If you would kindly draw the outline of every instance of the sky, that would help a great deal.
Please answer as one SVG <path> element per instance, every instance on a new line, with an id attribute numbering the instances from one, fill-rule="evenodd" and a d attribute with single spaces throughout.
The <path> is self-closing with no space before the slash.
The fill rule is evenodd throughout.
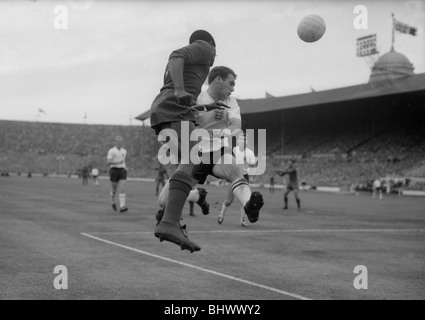
<path id="1" fill-rule="evenodd" d="M 278 0 L 269 1 L 219 0 L 129 1 L 83 0 L 1 0 L 0 5 L 0 119 L 5 120 L 122 125 L 143 125 L 133 118 L 148 110 L 162 85 L 163 74 L 170 52 L 188 44 L 189 34 L 198 29 L 205 29 L 214 36 L 217 46 L 216 66 L 223 65 L 232 68 L 237 74 L 234 96 L 239 99 L 264 98 L 266 92 L 274 96 L 283 96 L 368 83 L 370 68 L 367 59 L 356 57 L 356 38 L 377 33 L 377 48 L 381 55 L 391 50 L 392 12 L 396 19 L 417 28 L 417 36 L 395 33 L 395 50 L 405 55 L 414 65 L 416 73 L 425 73 L 425 0 L 375 0 L 371 1 L 349 0 L 308 0 L 304 1 Z M 313 43 L 302 42 L 297 35 L 297 27 L 302 18 L 310 14 L 318 14 L 326 23 L 326 32 L 321 39 Z M 367 7 L 367 29 L 356 29 L 353 22 L 360 13 L 353 10 L 358 4 Z"/>

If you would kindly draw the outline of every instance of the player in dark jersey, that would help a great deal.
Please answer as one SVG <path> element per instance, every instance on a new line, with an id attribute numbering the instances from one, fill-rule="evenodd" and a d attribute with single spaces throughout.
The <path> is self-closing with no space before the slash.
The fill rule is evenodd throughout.
<path id="1" fill-rule="evenodd" d="M 189 251 L 199 251 L 200 247 L 188 238 L 187 231 L 180 224 L 180 220 L 185 203 L 190 191 L 197 182 L 193 177 L 194 164 L 189 160 L 189 164 L 183 164 L 181 150 L 181 143 L 187 143 L 190 151 L 196 145 L 197 141 L 182 141 L 181 130 L 184 121 L 188 121 L 189 129 L 189 135 L 195 129 L 196 111 L 192 106 L 195 102 L 209 73 L 210 68 L 214 63 L 216 54 L 215 41 L 211 34 L 204 30 L 197 30 L 190 36 L 188 45 L 172 52 L 165 70 L 163 86 L 151 105 L 151 126 L 158 136 L 163 129 L 172 129 L 178 136 L 177 147 L 178 151 L 179 166 L 169 179 L 170 188 L 166 207 L 163 218 L 157 225 L 154 234 L 158 239 L 172 242 Z"/>
<path id="2" fill-rule="evenodd" d="M 288 209 L 288 196 L 291 191 L 293 190 L 296 201 L 299 210 L 300 208 L 301 210 L 301 203 L 300 199 L 298 195 L 298 183 L 297 170 L 295 167 L 295 159 L 291 159 L 289 165 L 287 169 L 283 171 L 279 171 L 275 172 L 280 176 L 283 176 L 287 174 L 288 174 L 289 178 L 289 182 L 288 182 L 286 190 L 284 194 L 284 205 L 283 209 L 286 210 Z"/>
<path id="3" fill-rule="evenodd" d="M 162 185 L 162 189 L 165 185 L 165 180 L 169 178 L 167 170 L 166 170 L 162 164 L 160 164 L 158 168 L 156 168 L 154 169 L 158 171 L 158 174 L 156 180 L 156 196 L 160 195 L 159 194 L 159 186 Z"/>

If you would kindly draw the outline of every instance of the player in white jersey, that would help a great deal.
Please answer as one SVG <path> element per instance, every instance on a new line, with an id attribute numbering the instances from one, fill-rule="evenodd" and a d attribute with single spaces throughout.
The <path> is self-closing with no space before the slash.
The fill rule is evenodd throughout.
<path id="1" fill-rule="evenodd" d="M 258 161 L 253 151 L 246 146 L 246 141 L 244 135 L 238 135 L 237 146 L 233 148 L 233 154 L 237 161 L 239 167 L 241 168 L 244 177 L 249 183 L 249 167 L 255 165 Z M 233 203 L 234 197 L 232 186 L 228 190 L 227 198 L 224 201 L 218 219 L 218 223 L 222 224 L 226 212 L 228 207 Z M 243 227 L 246 227 L 245 212 L 241 209 L 241 215 L 240 222 Z"/>
<path id="2" fill-rule="evenodd" d="M 211 138 L 203 140 L 198 144 L 203 159 L 209 158 L 209 164 L 203 163 L 195 165 L 193 177 L 197 180 L 199 184 L 203 184 L 209 174 L 219 178 L 224 179 L 232 183 L 232 193 L 239 199 L 242 204 L 242 214 L 247 215 L 250 222 L 257 222 L 259 211 L 263 205 L 263 198 L 260 192 L 255 192 L 252 193 L 247 181 L 243 175 L 242 169 L 237 165 L 231 149 L 226 138 L 243 134 L 241 127 L 241 122 L 240 109 L 235 98 L 231 97 L 231 94 L 234 90 L 236 75 L 230 68 L 224 67 L 214 67 L 210 72 L 208 79 L 209 87 L 198 96 L 197 105 L 204 105 L 223 104 L 227 107 L 225 111 L 222 110 L 200 111 L 197 118 L 197 123 L 198 127 L 209 131 Z M 159 198 L 159 204 L 162 209 L 165 204 L 168 194 L 169 186 L 166 185 L 163 189 Z M 162 218 L 163 210 L 160 209 L 156 217 L 159 222 Z M 190 199 L 191 195 L 196 195 L 197 190 L 193 190 L 187 199 Z"/>
<path id="3" fill-rule="evenodd" d="M 372 198 L 375 199 L 377 195 L 379 196 L 379 200 L 382 200 L 383 198 L 383 194 L 382 189 L 383 191 L 382 183 L 381 179 L 377 178 L 378 179 L 375 179 L 372 186 L 373 192 Z"/>
<path id="4" fill-rule="evenodd" d="M 122 147 L 123 143 L 123 138 L 120 136 L 116 136 L 114 140 L 114 147 L 108 151 L 107 158 L 107 162 L 110 166 L 110 172 L 109 170 L 111 184 L 112 184 L 111 198 L 112 202 L 112 207 L 114 211 L 117 211 L 116 201 L 115 200 L 117 192 L 118 190 L 119 207 L 120 212 L 124 212 L 128 211 L 126 204 L 125 184 L 127 177 L 127 173 L 125 161 L 127 153 L 127 151 Z"/>

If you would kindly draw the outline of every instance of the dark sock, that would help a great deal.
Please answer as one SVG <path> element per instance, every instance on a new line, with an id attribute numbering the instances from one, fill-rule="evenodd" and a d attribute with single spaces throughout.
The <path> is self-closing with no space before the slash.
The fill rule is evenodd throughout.
<path id="1" fill-rule="evenodd" d="M 186 200 L 195 182 L 193 178 L 185 173 L 177 171 L 172 176 L 170 179 L 170 183 L 168 199 L 165 212 L 162 221 L 170 223 L 179 223 Z"/>
<path id="2" fill-rule="evenodd" d="M 190 210 L 190 214 L 194 214 L 194 202 L 193 201 L 189 201 Z"/>
<path id="3" fill-rule="evenodd" d="M 298 208 L 302 207 L 301 206 L 300 199 L 298 199 L 296 200 Z"/>
<path id="4" fill-rule="evenodd" d="M 288 207 L 288 199 L 286 198 L 284 198 L 285 207 Z"/>

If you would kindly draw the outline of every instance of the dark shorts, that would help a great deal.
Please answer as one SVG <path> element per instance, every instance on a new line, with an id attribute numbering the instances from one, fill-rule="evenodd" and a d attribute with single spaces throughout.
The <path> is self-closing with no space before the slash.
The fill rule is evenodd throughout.
<path id="1" fill-rule="evenodd" d="M 217 162 L 226 152 L 228 153 L 232 150 L 228 150 L 228 148 L 223 147 L 219 150 L 214 152 L 209 152 L 209 163 L 201 163 L 197 165 L 194 166 L 193 173 L 193 177 L 197 180 L 199 184 L 204 184 L 208 175 L 215 176 L 213 177 L 220 178 L 213 174 L 213 169 L 216 164 L 215 162 Z"/>
<path id="2" fill-rule="evenodd" d="M 174 90 L 166 89 L 161 92 L 155 99 L 152 104 L 151 109 L 150 122 L 151 120 L 151 127 L 155 130 L 155 134 L 158 135 L 163 128 L 165 124 L 173 122 L 189 121 L 194 122 L 196 121 L 196 117 L 195 110 L 188 106 L 184 106 L 177 104 L 177 99 L 174 94 Z"/>
<path id="3" fill-rule="evenodd" d="M 111 168 L 110 169 L 109 173 L 110 177 L 110 181 L 113 182 L 117 182 L 121 180 L 126 180 L 127 178 L 127 170 L 124 168 L 113 168 L 115 167 Z"/>
<path id="4" fill-rule="evenodd" d="M 287 185 L 287 190 L 293 191 L 291 190 L 297 190 L 299 189 L 298 184 L 299 183 L 295 183 L 291 182 Z"/>

